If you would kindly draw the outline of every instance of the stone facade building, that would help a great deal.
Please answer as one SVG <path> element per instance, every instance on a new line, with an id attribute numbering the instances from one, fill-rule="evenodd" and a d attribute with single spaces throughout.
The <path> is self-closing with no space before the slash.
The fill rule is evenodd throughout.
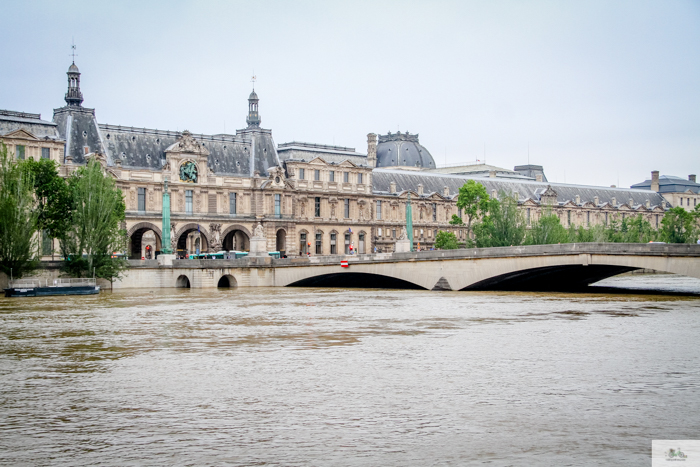
<path id="1" fill-rule="evenodd" d="M 656 226 L 667 205 L 661 195 L 649 189 L 621 189 L 548 183 L 540 166 L 522 166 L 513 171 L 495 168 L 439 170 L 428 150 L 419 144 L 418 135 L 403 133 L 380 135 L 369 133 L 366 155 L 351 148 L 295 142 L 275 145 L 271 130 L 263 128 L 257 92 L 250 93 L 246 127 L 231 134 L 205 135 L 98 123 L 94 109 L 83 108 L 79 69 L 73 63 L 68 70 L 68 88 L 65 106 L 54 110 L 53 122 L 42 121 L 38 115 L 0 111 L 0 138 L 12 147 L 25 146 L 24 156 L 38 157 L 38 148 L 48 148 L 50 157 L 60 163 L 63 176 L 96 157 L 124 193 L 126 205 L 126 227 L 130 241 L 128 256 L 138 258 L 160 250 L 163 242 L 169 242 L 178 255 L 225 250 L 248 251 L 253 230 L 261 225 L 269 251 L 283 251 L 290 255 L 325 255 L 392 251 L 404 225 L 409 193 L 411 197 L 415 247 L 431 248 L 438 230 L 450 230 L 464 241 L 464 228 L 448 224 L 453 214 L 460 214 L 456 206 L 458 189 L 469 179 L 479 180 L 496 197 L 502 192 L 516 195 L 529 223 L 534 222 L 548 206 L 558 214 L 564 225 L 593 225 L 641 213 Z M 171 238 L 163 239 L 161 232 L 162 189 L 167 178 L 171 197 Z"/>

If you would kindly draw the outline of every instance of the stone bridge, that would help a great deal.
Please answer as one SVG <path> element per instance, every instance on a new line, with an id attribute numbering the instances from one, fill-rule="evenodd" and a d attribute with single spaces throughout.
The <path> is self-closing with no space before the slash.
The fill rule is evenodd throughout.
<path id="1" fill-rule="evenodd" d="M 171 266 L 160 266 L 157 261 L 132 261 L 127 278 L 114 284 L 115 288 L 193 287 L 197 288 L 243 286 L 270 287 L 275 286 L 409 288 L 436 290 L 515 290 L 570 291 L 581 290 L 590 284 L 611 276 L 638 269 L 650 269 L 700 278 L 700 245 L 676 244 L 635 244 L 584 243 L 580 244 L 545 245 L 346 256 L 328 256 L 279 259 L 249 257 L 236 260 L 175 260 Z M 341 260 L 347 260 L 350 266 L 343 269 L 340 265 Z"/>

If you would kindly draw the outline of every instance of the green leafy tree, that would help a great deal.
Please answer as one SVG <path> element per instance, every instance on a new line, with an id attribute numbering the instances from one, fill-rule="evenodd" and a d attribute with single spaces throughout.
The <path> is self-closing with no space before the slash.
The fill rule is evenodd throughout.
<path id="1" fill-rule="evenodd" d="M 463 214 L 467 220 L 466 224 L 467 238 L 471 238 L 472 224 L 474 220 L 485 213 L 489 207 L 489 196 L 486 189 L 483 185 L 472 180 L 468 180 L 459 190 L 457 201 L 457 207 L 463 210 Z"/>
<path id="2" fill-rule="evenodd" d="M 528 233 L 524 244 L 531 245 L 554 244 L 561 243 L 569 243 L 569 235 L 566 229 L 561 223 L 559 217 L 550 210 L 544 212 L 542 216 L 534 223 Z"/>
<path id="3" fill-rule="evenodd" d="M 679 206 L 666 211 L 661 223 L 660 234 L 661 239 L 669 243 L 694 243 L 697 239 L 698 235 L 697 218 L 694 212 L 689 212 Z"/>
<path id="4" fill-rule="evenodd" d="M 70 176 L 68 183 L 73 204 L 70 227 L 61 242 L 61 248 L 66 260 L 66 269 L 73 275 L 80 277 L 94 275 L 112 281 L 120 277 L 127 266 L 127 262 L 119 258 L 112 258 L 112 253 L 124 251 L 126 244 L 126 232 L 120 227 L 125 217 L 125 205 L 121 191 L 117 188 L 113 179 L 102 172 L 101 164 L 92 159 L 86 166 L 79 169 Z"/>
<path id="5" fill-rule="evenodd" d="M 33 193 L 33 182 L 31 173 L 15 162 L 13 156 L 9 154 L 5 144 L 0 143 L 0 270 L 8 275 L 12 274 L 15 277 L 21 277 L 33 271 L 38 265 L 37 218 Z"/>
<path id="6" fill-rule="evenodd" d="M 444 231 L 439 231 L 436 237 L 436 240 L 434 245 L 435 249 L 449 250 L 450 249 L 457 249 L 459 248 L 456 235 L 452 232 Z"/>
<path id="7" fill-rule="evenodd" d="M 574 227 L 573 225 L 568 228 L 568 241 L 572 243 L 590 243 L 592 242 L 601 243 L 606 241 L 604 226 L 600 225 L 589 226 L 588 229 L 582 226 Z"/>
<path id="8" fill-rule="evenodd" d="M 479 223 L 474 226 L 474 230 L 477 247 L 517 246 L 522 244 L 525 234 L 526 225 L 523 213 L 518 208 L 516 199 L 512 196 L 507 195 L 503 192 L 499 192 L 499 199 L 491 198 L 488 200 L 486 214 Z"/>
<path id="9" fill-rule="evenodd" d="M 450 225 L 464 225 L 464 223 L 462 219 L 458 216 L 455 214 L 453 214 L 451 219 L 449 222 Z"/>
<path id="10" fill-rule="evenodd" d="M 34 193 L 37 204 L 38 228 L 43 231 L 47 231 L 51 238 L 64 238 L 70 226 L 72 206 L 71 194 L 66 180 L 58 175 L 58 164 L 54 161 L 47 159 L 35 161 L 31 158 L 21 162 L 32 175 L 34 184 Z"/>
<path id="11" fill-rule="evenodd" d="M 630 219 L 630 220 L 627 224 L 627 229 L 624 240 L 627 243 L 647 243 L 651 241 L 655 241 L 659 234 L 653 229 L 650 222 L 644 218 L 642 214 L 640 214 Z"/>

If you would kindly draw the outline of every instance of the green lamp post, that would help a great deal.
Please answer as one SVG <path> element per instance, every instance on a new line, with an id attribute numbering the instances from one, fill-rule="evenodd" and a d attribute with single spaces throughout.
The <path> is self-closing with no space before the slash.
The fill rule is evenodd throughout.
<path id="1" fill-rule="evenodd" d="M 410 242 L 410 251 L 414 251 L 413 242 L 413 236 L 412 213 L 411 202 L 410 191 L 407 196 L 406 213 L 406 223 L 407 237 Z"/>
<path id="2" fill-rule="evenodd" d="M 170 196 L 168 190 L 168 182 L 167 177 L 165 178 L 162 201 L 162 229 L 161 254 L 172 254 L 171 242 L 170 238 L 171 234 L 170 214 Z"/>

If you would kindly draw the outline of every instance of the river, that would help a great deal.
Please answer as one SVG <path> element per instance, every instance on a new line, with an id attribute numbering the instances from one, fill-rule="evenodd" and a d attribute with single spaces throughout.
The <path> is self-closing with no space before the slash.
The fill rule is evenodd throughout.
<path id="1" fill-rule="evenodd" d="M 700 296 L 667 295 L 518 293 L 348 289 L 244 288 L 211 290 L 122 290 L 97 296 L 0 299 L 0 465 L 116 466 L 131 465 L 401 466 L 490 465 L 650 465 L 651 439 L 699 439 L 700 423 Z M 633 288 L 653 287 L 700 294 L 700 280 L 669 275 L 610 278 L 604 285 Z"/>

